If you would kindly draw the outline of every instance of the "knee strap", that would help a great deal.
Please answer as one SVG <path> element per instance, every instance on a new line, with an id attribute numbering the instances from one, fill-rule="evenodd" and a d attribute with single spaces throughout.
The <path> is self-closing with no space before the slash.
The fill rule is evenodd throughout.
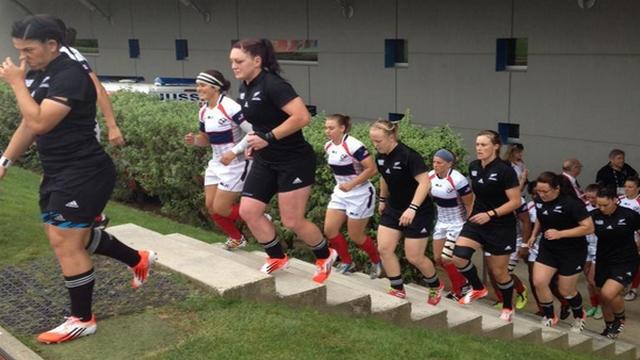
<path id="1" fill-rule="evenodd" d="M 97 250 L 101 244 L 108 247 L 112 240 L 111 236 L 107 233 L 98 228 L 94 228 L 91 232 L 89 241 L 85 249 L 86 249 L 89 255 L 95 254 Z"/>
<path id="2" fill-rule="evenodd" d="M 453 255 L 460 258 L 468 260 L 472 260 L 471 259 L 475 251 L 472 247 L 462 246 L 456 245 L 453 251 Z"/>

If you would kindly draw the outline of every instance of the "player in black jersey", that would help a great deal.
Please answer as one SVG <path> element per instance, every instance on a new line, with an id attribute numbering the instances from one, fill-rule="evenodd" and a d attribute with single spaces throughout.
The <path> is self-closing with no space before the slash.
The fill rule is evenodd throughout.
<path id="1" fill-rule="evenodd" d="M 423 158 L 414 150 L 401 143 L 397 137 L 398 130 L 397 124 L 378 119 L 370 128 L 370 138 L 377 151 L 376 160 L 377 167 L 380 174 L 379 210 L 381 214 L 379 226 L 377 232 L 378 248 L 383 265 L 391 284 L 389 294 L 401 298 L 406 298 L 399 261 L 394 251 L 403 236 L 406 259 L 418 269 L 424 277 L 423 281 L 429 288 L 428 303 L 434 305 L 439 303 L 444 286 L 439 280 L 433 263 L 425 254 L 427 239 L 431 232 L 435 218 L 432 199 L 428 197 L 430 186 L 427 168 Z"/>
<path id="2" fill-rule="evenodd" d="M 631 283 L 638 269 L 639 259 L 634 235 L 640 228 L 640 214 L 630 209 L 618 205 L 616 189 L 611 187 L 599 189 L 597 196 L 597 205 L 598 209 L 591 212 L 595 228 L 595 233 L 598 238 L 595 267 L 595 283 L 598 288 L 603 307 L 604 317 L 606 325 L 602 335 L 612 338 L 616 338 L 624 327 L 625 317 L 625 305 L 622 295 L 623 289 Z"/>
<path id="3" fill-rule="evenodd" d="M 510 165 L 499 158 L 501 143 L 496 131 L 484 130 L 477 135 L 475 149 L 478 158 L 470 163 L 469 170 L 472 188 L 475 196 L 472 213 L 462 229 L 454 250 L 454 263 L 460 272 L 467 278 L 473 289 L 458 301 L 462 304 L 468 304 L 474 300 L 487 296 L 488 292 L 482 283 L 471 260 L 474 252 L 481 249 L 492 256 L 487 257 L 487 264 L 495 279 L 502 294 L 503 308 L 500 316 L 502 320 L 510 322 L 514 312 L 512 303 L 514 282 L 508 271 L 510 256 L 516 249 L 516 219 L 514 212 L 521 204 L 520 186 L 515 172 Z"/>
<path id="4" fill-rule="evenodd" d="M 45 232 L 58 259 L 71 300 L 71 316 L 61 325 L 38 336 L 38 340 L 45 343 L 59 343 L 95 333 L 96 323 L 91 307 L 95 277 L 90 254 L 97 253 L 117 259 L 128 265 L 133 273 L 132 287 L 139 287 L 147 278 L 150 266 L 156 258 L 154 252 L 133 250 L 103 230 L 91 228 L 95 218 L 104 208 L 111 194 L 115 181 L 115 167 L 96 139 L 94 131 L 96 108 L 96 90 L 91 80 L 79 63 L 58 52 L 65 36 L 58 24 L 48 15 L 28 16 L 12 25 L 12 41 L 20 56 L 20 66 L 15 65 L 9 57 L 0 66 L 0 77 L 10 85 L 16 97 L 22 120 L 0 160 L 0 179 L 8 168 L 35 140 L 43 170 L 43 178 L 40 188 L 40 206 Z"/>
<path id="5" fill-rule="evenodd" d="M 302 129 L 312 121 L 303 101 L 288 82 L 279 75 L 280 69 L 270 40 L 245 39 L 235 42 L 230 53 L 231 66 L 236 78 L 241 81 L 238 101 L 247 120 L 252 124 L 254 132 L 247 136 L 248 150 L 255 160 L 245 180 L 240 207 L 240 215 L 245 220 L 253 235 L 264 247 L 268 255 L 267 261 L 260 270 L 268 274 L 287 266 L 288 259 L 276 237 L 275 227 L 264 215 L 265 208 L 273 196 L 277 194 L 281 223 L 311 247 L 316 257 L 316 272 L 312 280 L 321 283 L 326 280 L 337 257 L 337 252 L 329 247 L 319 228 L 305 218 L 306 205 L 315 179 L 315 155 L 310 144 L 303 138 Z"/>
<path id="6" fill-rule="evenodd" d="M 541 323 L 545 326 L 555 326 L 558 320 L 554 312 L 552 293 L 549 286 L 555 274 L 558 274 L 557 286 L 561 295 L 568 301 L 575 319 L 571 331 L 580 332 L 584 329 L 586 314 L 583 308 L 581 293 L 576 289 L 577 280 L 584 267 L 587 254 L 587 243 L 585 235 L 593 233 L 593 223 L 587 211 L 583 202 L 571 194 L 572 190 L 563 187 L 564 182 L 561 175 L 550 172 L 544 172 L 537 179 L 536 191 L 539 196 L 535 201 L 537 219 L 528 246 L 532 246 L 538 234 L 542 234 L 539 244 L 539 252 L 533 270 L 533 279 L 542 309 L 545 315 Z"/>

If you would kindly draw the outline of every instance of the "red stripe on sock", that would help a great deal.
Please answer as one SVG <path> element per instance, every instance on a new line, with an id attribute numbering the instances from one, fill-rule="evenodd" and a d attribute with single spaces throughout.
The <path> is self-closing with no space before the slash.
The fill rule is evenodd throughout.
<path id="1" fill-rule="evenodd" d="M 514 288 L 516 292 L 516 293 L 521 294 L 525 291 L 525 287 L 523 283 L 519 278 L 519 277 L 513 274 L 511 275 L 514 282 Z"/>
<path id="2" fill-rule="evenodd" d="M 343 263 L 351 263 L 352 261 L 351 257 L 348 250 L 348 245 L 346 240 L 343 235 L 339 233 L 339 234 L 330 240 L 330 247 L 337 251 L 340 258 Z"/>
<path id="3" fill-rule="evenodd" d="M 599 305 L 599 296 L 597 294 L 594 294 L 590 295 L 590 302 L 592 307 L 595 307 Z"/>
<path id="4" fill-rule="evenodd" d="M 367 236 L 364 242 L 360 245 L 359 246 L 361 249 L 367 253 L 372 263 L 378 263 L 380 262 L 380 258 L 376 247 L 371 237 Z"/>
<path id="5" fill-rule="evenodd" d="M 217 214 L 212 215 L 212 219 L 219 228 L 228 236 L 238 241 L 242 236 L 241 232 L 239 230 L 235 225 L 235 222 L 231 218 L 222 216 Z"/>

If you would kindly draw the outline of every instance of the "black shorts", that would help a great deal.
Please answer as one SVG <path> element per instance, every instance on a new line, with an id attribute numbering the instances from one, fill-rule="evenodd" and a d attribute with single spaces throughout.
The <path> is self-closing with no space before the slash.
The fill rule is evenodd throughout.
<path id="1" fill-rule="evenodd" d="M 587 253 L 587 249 L 586 242 L 584 247 L 578 247 L 563 249 L 552 248 L 546 243 L 550 240 L 541 239 L 539 245 L 539 249 L 536 261 L 540 263 L 557 269 L 560 276 L 571 276 L 579 273 L 584 270 L 585 261 Z"/>
<path id="2" fill-rule="evenodd" d="M 92 226 L 96 216 L 102 212 L 108 201 L 115 185 L 116 175 L 114 165 L 110 161 L 105 167 L 81 174 L 77 173 L 62 173 L 55 176 L 44 176 L 40 187 L 40 197 L 39 204 L 43 223 L 65 228 L 87 228 Z"/>
<path id="3" fill-rule="evenodd" d="M 267 204 L 276 193 L 282 193 L 292 191 L 312 185 L 315 181 L 316 161 L 314 152 L 309 155 L 297 158 L 287 163 L 267 163 L 259 159 L 254 159 L 253 163 L 246 177 L 242 193 L 242 196 L 253 198 Z"/>
<path id="4" fill-rule="evenodd" d="M 400 231 L 404 236 L 406 238 L 417 238 L 415 239 L 427 238 L 432 232 L 434 221 L 434 217 L 432 214 L 424 213 L 417 213 L 412 223 L 406 226 L 400 226 L 399 224 L 400 218 L 403 212 L 392 208 L 387 205 L 381 215 L 379 225 Z"/>
<path id="5" fill-rule="evenodd" d="M 634 262 L 616 263 L 616 264 L 596 262 L 595 280 L 596 287 L 601 288 L 608 279 L 616 281 L 623 285 L 625 287 L 631 284 L 638 270 L 639 262 L 635 261 Z"/>
<path id="6" fill-rule="evenodd" d="M 508 255 L 516 251 L 516 242 L 517 234 L 515 222 L 511 222 L 497 223 L 491 222 L 481 225 L 466 221 L 458 237 L 465 237 L 481 244 L 484 252 L 497 256 L 504 255 Z"/>

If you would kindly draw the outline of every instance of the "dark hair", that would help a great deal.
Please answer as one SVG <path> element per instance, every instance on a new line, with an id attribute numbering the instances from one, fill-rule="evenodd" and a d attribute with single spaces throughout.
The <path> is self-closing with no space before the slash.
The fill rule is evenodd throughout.
<path id="1" fill-rule="evenodd" d="M 65 41 L 66 45 L 72 46 L 74 45 L 76 40 L 77 32 L 75 28 L 70 27 L 66 29 L 65 36 Z"/>
<path id="2" fill-rule="evenodd" d="M 593 192 L 597 193 L 602 187 L 600 184 L 594 183 L 595 184 L 590 184 L 585 187 L 584 192 Z"/>
<path id="3" fill-rule="evenodd" d="M 248 53 L 253 57 L 260 56 L 262 63 L 262 67 L 266 70 L 276 74 L 280 74 L 281 70 L 280 66 L 276 57 L 274 48 L 270 40 L 262 38 L 264 39 L 243 39 L 236 42 L 232 45 L 232 48 L 240 49 Z"/>
<path id="4" fill-rule="evenodd" d="M 532 195 L 536 194 L 535 193 L 535 188 L 537 184 L 537 181 L 531 181 L 527 183 L 527 192 Z"/>
<path id="5" fill-rule="evenodd" d="M 34 15 L 32 16 L 28 16 L 13 23 L 11 33 L 11 37 L 26 40 L 36 40 L 44 43 L 50 40 L 57 41 L 60 46 L 64 44 L 65 31 L 60 26 L 51 15 Z"/>
<path id="6" fill-rule="evenodd" d="M 487 136 L 490 140 L 493 145 L 498 145 L 498 147 L 496 150 L 495 154 L 497 158 L 500 158 L 500 149 L 502 144 L 498 133 L 492 130 L 483 130 L 477 134 L 477 137 L 482 136 Z"/>
<path id="7" fill-rule="evenodd" d="M 345 133 L 348 133 L 351 129 L 351 124 L 350 117 L 346 115 L 337 113 L 327 116 L 326 119 L 328 120 L 330 119 L 338 122 L 338 124 L 345 127 Z"/>
<path id="8" fill-rule="evenodd" d="M 602 187 L 598 190 L 597 195 L 597 197 L 612 199 L 617 199 L 618 197 L 616 189 L 613 187 Z"/>
<path id="9" fill-rule="evenodd" d="M 569 195 L 577 198 L 578 195 L 575 192 L 568 181 L 566 181 L 562 175 L 554 173 L 555 172 L 545 171 L 539 175 L 536 181 L 538 183 L 544 183 L 555 189 L 559 189 L 561 194 L 565 195 Z"/>
<path id="10" fill-rule="evenodd" d="M 630 176 L 625 179 L 625 182 L 630 181 L 635 183 L 636 185 L 636 187 L 640 187 L 640 178 L 636 175 L 632 176 Z"/>
<path id="11" fill-rule="evenodd" d="M 220 71 L 212 69 L 209 69 L 209 70 L 202 71 L 207 74 L 212 76 L 221 82 L 222 82 L 223 86 L 219 88 L 221 92 L 228 91 L 230 88 L 230 81 L 226 79 Z"/>

